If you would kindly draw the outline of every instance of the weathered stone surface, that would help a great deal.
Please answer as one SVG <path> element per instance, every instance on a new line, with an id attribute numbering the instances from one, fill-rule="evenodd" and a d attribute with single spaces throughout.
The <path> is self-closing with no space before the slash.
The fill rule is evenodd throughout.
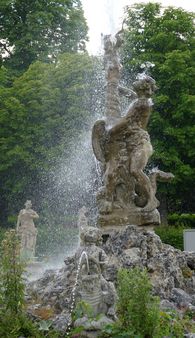
<path id="1" fill-rule="evenodd" d="M 53 322 L 52 325 L 55 330 L 63 332 L 67 332 L 66 331 L 68 327 L 68 325 L 70 321 L 70 313 L 67 311 L 66 310 L 62 311 L 59 315 L 55 316 L 55 318 L 51 321 Z"/>
<path id="2" fill-rule="evenodd" d="M 51 310 L 53 325 L 59 330 L 65 331 L 70 319 L 71 310 L 79 299 L 90 301 L 95 310 L 96 314 L 102 312 L 110 321 L 115 318 L 115 310 L 116 294 L 113 282 L 116 282 L 117 272 L 122 266 L 129 269 L 135 266 L 147 269 L 153 286 L 153 293 L 161 297 L 161 308 L 165 310 L 168 309 L 178 309 L 179 312 L 189 310 L 194 311 L 195 302 L 194 283 L 195 271 L 188 266 L 188 260 L 189 256 L 193 267 L 192 255 L 175 249 L 168 245 L 163 244 L 160 239 L 154 232 L 148 231 L 142 231 L 138 228 L 134 226 L 128 226 L 123 230 L 113 232 L 103 246 L 103 248 L 98 246 L 101 241 L 101 231 L 96 228 L 86 228 L 82 234 L 82 245 L 74 255 L 65 259 L 66 266 L 59 270 L 49 270 L 38 280 L 27 285 L 27 295 L 28 310 L 32 317 L 36 319 L 38 313 L 37 309 L 42 309 L 50 305 Z M 79 259 L 84 250 L 88 254 L 89 274 L 85 257 L 80 267 L 81 271 L 75 293 L 75 301 L 73 301 L 73 289 L 75 284 Z M 97 331 L 88 331 L 87 325 L 85 337 L 95 337 Z M 97 327 L 102 322 L 93 324 L 93 328 Z"/>
<path id="3" fill-rule="evenodd" d="M 114 285 L 111 280 L 107 280 L 104 276 L 104 271 L 108 268 L 109 272 L 108 257 L 102 248 L 98 246 L 102 240 L 102 233 L 99 228 L 86 227 L 82 228 L 80 233 L 81 241 L 81 245 L 73 256 L 67 257 L 65 261 L 66 266 L 58 271 L 47 270 L 41 279 L 30 283 L 27 287 L 27 299 L 29 313 L 36 317 L 41 312 L 36 309 L 42 309 L 50 304 L 52 312 L 51 319 L 55 328 L 64 331 L 70 322 L 71 312 L 79 301 L 83 301 L 91 306 L 93 311 L 94 317 L 100 314 L 104 314 L 101 320 L 95 321 L 95 325 L 100 327 L 107 318 L 107 322 L 111 322 L 108 320 L 117 318 L 115 314 L 116 293 Z M 35 302 L 39 305 L 34 306 Z"/>
<path id="4" fill-rule="evenodd" d="M 140 231 L 133 226 L 128 226 L 125 230 L 118 232 L 114 232 L 103 246 L 107 255 L 103 254 L 103 250 L 99 247 L 97 251 L 93 245 L 88 246 L 88 252 L 96 257 L 100 256 L 104 257 L 102 261 L 103 273 L 107 281 L 111 281 L 116 280 L 116 275 L 119 268 L 124 266 L 130 268 L 133 266 L 139 266 L 147 268 L 153 284 L 155 292 L 166 299 L 171 298 L 172 288 L 181 289 L 192 295 L 192 304 L 195 304 L 194 287 L 194 271 L 191 269 L 191 274 L 186 276 L 183 272 L 187 267 L 189 270 L 188 264 L 187 253 L 179 251 L 168 245 L 162 243 L 160 239 L 155 233 L 146 231 Z M 82 250 L 80 248 L 78 253 L 65 261 L 70 263 L 64 268 L 57 271 L 48 270 L 41 279 L 30 284 L 31 291 L 36 293 L 43 303 L 48 302 L 51 297 L 57 297 L 54 305 L 61 309 L 67 306 L 70 295 L 71 286 L 69 281 L 73 282 L 75 275 L 75 264 Z M 97 228 L 97 235 L 94 240 L 99 241 L 99 231 Z M 90 230 L 86 238 L 90 239 Z"/>
<path id="5" fill-rule="evenodd" d="M 101 162 L 103 173 L 102 181 L 103 185 L 99 190 L 97 194 L 98 218 L 98 225 L 104 229 L 104 233 L 110 233 L 110 230 L 130 224 L 141 225 L 160 224 L 160 217 L 157 208 L 160 202 L 155 198 L 157 187 L 157 181 L 170 181 L 174 176 L 170 173 L 166 173 L 156 169 L 153 170 L 147 175 L 144 170 L 153 152 L 149 134 L 146 129 L 152 109 L 153 104 L 151 98 L 156 88 L 155 80 L 145 73 L 139 74 L 131 89 L 121 87 L 119 83 L 122 65 L 120 63 L 118 50 L 122 43 L 122 30 L 115 35 L 114 39 L 109 35 L 104 36 L 104 60 L 106 83 L 106 116 L 105 120 L 100 120 L 95 123 L 92 130 L 92 142 L 93 150 L 97 160 Z M 120 99 L 119 95 L 124 95 L 132 100 L 126 113 L 121 114 L 120 109 Z"/>
<path id="6" fill-rule="evenodd" d="M 105 316 L 101 316 L 99 319 L 95 320 L 90 319 L 87 317 L 80 318 L 75 321 L 74 324 L 75 327 L 83 326 L 85 329 L 86 330 L 90 331 L 97 330 L 97 331 L 103 329 L 104 326 L 105 328 L 105 325 L 112 324 L 113 322 L 114 321 Z"/>
<path id="7" fill-rule="evenodd" d="M 195 252 L 188 252 L 190 253 L 186 253 L 187 264 L 190 269 L 194 270 L 195 268 Z"/>
<path id="8" fill-rule="evenodd" d="M 132 248 L 124 250 L 124 251 L 121 256 L 121 260 L 124 267 L 131 267 L 140 266 L 141 264 L 141 252 L 139 248 Z"/>
<path id="9" fill-rule="evenodd" d="M 168 300 L 164 299 L 162 300 L 161 300 L 160 304 L 160 308 L 163 310 L 175 310 L 173 311 L 177 310 L 177 309 L 176 305 Z"/>
<path id="10" fill-rule="evenodd" d="M 192 305 L 195 306 L 195 294 L 194 294 L 191 296 L 192 300 Z"/>
<path id="11" fill-rule="evenodd" d="M 150 77 L 145 75 L 135 82 L 134 86 L 137 97 L 131 104 L 126 115 L 118 120 L 108 128 L 104 120 L 97 121 L 94 125 L 92 132 L 92 143 L 95 156 L 101 162 L 104 169 L 103 181 L 103 185 L 97 194 L 97 202 L 99 213 L 98 224 L 107 231 L 111 228 L 118 226 L 123 226 L 129 224 L 141 225 L 156 224 L 160 223 L 159 213 L 156 208 L 159 204 L 155 196 L 157 188 L 157 180 L 164 181 L 170 181 L 174 176 L 170 173 L 166 173 L 156 169 L 150 172 L 148 176 L 143 172 L 153 151 L 149 135 L 146 129 L 151 111 L 152 105 L 150 98 L 155 89 L 155 81 Z"/>
<path id="12" fill-rule="evenodd" d="M 174 301 L 174 303 L 175 303 L 180 307 L 187 307 L 190 303 L 191 305 L 192 300 L 191 296 L 188 294 L 183 290 L 179 288 L 173 288 L 170 296 L 170 299 Z"/>
<path id="13" fill-rule="evenodd" d="M 121 72 L 122 66 L 120 62 L 119 53 L 119 49 L 122 44 L 123 40 L 121 35 L 122 31 L 121 31 L 116 34 L 114 38 L 111 37 L 111 35 L 104 35 L 104 65 L 106 81 L 106 116 L 109 125 L 118 118 L 120 117 L 120 109 L 119 86 L 119 81 L 121 76 Z"/>
<path id="14" fill-rule="evenodd" d="M 104 246 L 105 251 L 110 258 L 110 260 L 115 262 L 115 264 L 118 268 L 122 267 L 129 268 L 136 266 L 147 268 L 153 285 L 154 293 L 158 295 L 163 299 L 172 300 L 171 295 L 173 288 L 179 288 L 190 294 L 194 294 L 194 271 L 192 270 L 186 274 L 186 269 L 189 270 L 187 257 L 187 253 L 177 250 L 170 246 L 162 243 L 159 237 L 153 232 L 145 231 L 141 231 L 134 226 L 127 226 L 126 229 L 119 231 L 115 231 L 109 238 Z"/>

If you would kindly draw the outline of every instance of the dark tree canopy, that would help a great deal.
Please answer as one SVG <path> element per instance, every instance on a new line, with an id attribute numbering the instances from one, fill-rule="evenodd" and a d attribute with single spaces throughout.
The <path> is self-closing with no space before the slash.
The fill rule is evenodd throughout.
<path id="1" fill-rule="evenodd" d="M 0 70 L 0 197 L 0 225 L 13 226 L 17 214 L 26 199 L 31 198 L 34 205 L 41 215 L 50 218 L 48 210 L 55 215 L 55 223 L 63 219 L 65 213 L 77 212 L 72 195 L 82 203 L 84 198 L 88 198 L 86 191 L 80 189 L 78 198 L 78 191 L 71 191 L 65 182 L 59 189 L 55 177 L 66 176 L 65 172 L 69 172 L 69 164 L 70 158 L 74 158 L 75 149 L 79 143 L 83 143 L 83 137 L 89 129 L 90 122 L 100 105 L 101 100 L 96 92 L 102 89 L 102 84 L 97 85 L 97 62 L 85 52 L 85 42 L 87 38 L 87 28 L 82 9 L 81 2 L 77 0 L 61 0 L 57 1 L 43 0 L 5 0 L 0 2 L 1 51 L 4 53 Z M 86 187 L 90 185 L 87 179 Z"/>
<path id="2" fill-rule="evenodd" d="M 136 4 L 128 8 L 126 15 L 126 20 L 127 28 L 125 34 L 124 59 L 125 65 L 125 69 L 131 78 L 138 72 L 142 71 L 141 66 L 143 63 L 148 61 L 155 64 L 155 67 L 151 68 L 149 72 L 156 79 L 159 90 L 156 94 L 155 103 L 155 110 L 151 116 L 150 127 L 150 132 L 155 152 L 152 159 L 152 164 L 166 171 L 172 171 L 175 175 L 175 179 L 173 183 L 165 188 L 161 187 L 161 194 L 165 193 L 168 200 L 169 209 L 182 212 L 194 212 L 194 200 L 193 184 L 195 177 L 194 165 L 195 151 L 195 129 L 194 125 L 195 111 L 195 65 L 194 14 L 186 11 L 180 8 L 169 7 L 164 10 L 158 3 L 149 3 L 147 4 Z"/>
<path id="3" fill-rule="evenodd" d="M 90 119 L 91 111 L 90 87 L 93 81 L 93 69 L 91 59 L 87 54 L 82 53 L 66 53 L 59 56 L 55 65 L 54 63 L 49 64 L 38 61 L 31 65 L 25 73 L 14 81 L 12 87 L 0 86 L 0 112 L 0 193 L 1 197 L 0 202 L 0 220 L 0 224 L 7 224 L 7 219 L 9 216 L 16 215 L 27 198 L 32 198 L 33 203 L 37 202 L 37 208 L 40 208 L 40 201 L 45 193 L 44 189 L 48 188 L 48 176 L 59 167 L 60 161 L 70 156 L 70 149 L 74 150 L 73 145 L 78 143 L 80 134 L 89 128 L 88 124 Z M 6 82 L 6 72 L 3 68 L 0 73 L 0 78 Z"/>
<path id="4" fill-rule="evenodd" d="M 87 27 L 80 0 L 1 0 L 0 5 L 0 44 L 1 52 L 7 57 L 4 58 L 5 64 L 13 69 L 21 70 L 25 70 L 33 61 L 38 60 L 46 61 L 51 60 L 59 53 L 83 50 L 85 49 L 85 43 L 87 36 Z"/>

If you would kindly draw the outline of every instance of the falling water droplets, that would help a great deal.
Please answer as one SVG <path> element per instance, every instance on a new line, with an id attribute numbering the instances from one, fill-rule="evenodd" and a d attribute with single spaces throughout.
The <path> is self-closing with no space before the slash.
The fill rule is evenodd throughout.
<path id="1" fill-rule="evenodd" d="M 71 325 L 72 323 L 72 315 L 75 305 L 75 294 L 77 286 L 78 286 L 80 270 L 82 265 L 83 258 L 85 258 L 87 267 L 87 272 L 89 275 L 89 263 L 88 256 L 86 251 L 83 251 L 80 256 L 78 263 L 78 265 L 76 273 L 76 277 L 74 285 L 72 289 L 71 296 L 72 301 L 70 305 L 70 314 L 69 318 L 70 318 L 67 325 L 66 336 L 69 336 L 70 332 Z"/>

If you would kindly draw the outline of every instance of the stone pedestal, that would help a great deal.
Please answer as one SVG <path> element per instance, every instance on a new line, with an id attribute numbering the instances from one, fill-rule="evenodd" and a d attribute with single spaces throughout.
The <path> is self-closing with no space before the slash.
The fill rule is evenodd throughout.
<path id="1" fill-rule="evenodd" d="M 136 226 L 141 229 L 146 227 L 147 225 L 147 229 L 149 228 L 153 229 L 155 225 L 156 226 L 160 225 L 160 215 L 157 209 L 155 209 L 152 211 L 144 211 L 144 210 L 140 208 L 139 210 L 130 210 L 126 212 L 123 211 L 125 210 L 117 210 L 115 211 L 111 214 L 104 215 L 100 214 L 98 218 L 98 224 L 104 234 L 109 234 L 114 230 L 119 230 L 124 229 L 127 225 L 131 224 Z"/>

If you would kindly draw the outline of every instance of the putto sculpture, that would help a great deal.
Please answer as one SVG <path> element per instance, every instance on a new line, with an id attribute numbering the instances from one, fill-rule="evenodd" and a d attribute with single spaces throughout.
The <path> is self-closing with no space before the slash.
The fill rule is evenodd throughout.
<path id="1" fill-rule="evenodd" d="M 86 303 L 90 306 L 94 316 L 93 323 L 86 313 L 82 318 L 77 319 L 74 324 L 75 327 L 83 326 L 87 330 L 91 330 L 95 328 L 99 329 L 104 325 L 112 323 L 115 318 L 116 320 L 115 305 L 116 299 L 117 297 L 115 288 L 113 283 L 105 278 L 104 275 L 109 266 L 109 262 L 108 257 L 105 252 L 100 246 L 102 242 L 102 233 L 100 229 L 88 226 L 81 230 L 80 236 L 82 244 L 75 255 L 76 261 L 79 262 L 79 258 L 85 253 L 85 257 L 81 262 L 79 276 L 75 295 L 76 303 L 82 302 Z M 101 314 L 101 318 L 96 317 Z"/>
<path id="2" fill-rule="evenodd" d="M 100 246 L 102 243 L 102 233 L 100 229 L 89 226 L 82 230 L 80 235 L 81 237 L 82 244 L 77 253 L 78 257 L 84 252 L 87 254 L 88 265 L 84 259 L 81 264 L 80 279 L 78 283 L 77 297 L 86 302 L 92 306 L 96 314 L 104 313 L 112 318 L 116 317 L 115 316 L 115 311 L 114 307 L 116 295 L 116 292 L 113 284 L 105 279 L 103 276 L 106 269 L 108 265 L 108 258 L 104 250 Z"/>
<path id="3" fill-rule="evenodd" d="M 93 150 L 97 160 L 101 162 L 103 170 L 103 185 L 99 190 L 97 194 L 97 203 L 99 211 L 98 224 L 103 227 L 106 232 L 116 227 L 129 224 L 140 225 L 146 225 L 159 224 L 160 220 L 159 213 L 157 209 L 159 203 L 155 196 L 156 192 L 156 180 L 168 181 L 173 178 L 172 174 L 156 170 L 148 174 L 144 171 L 149 159 L 154 151 L 147 130 L 146 131 L 152 108 L 153 103 L 151 98 L 157 87 L 154 79 L 145 73 L 139 74 L 131 89 L 120 87 L 119 82 L 121 69 L 118 54 L 115 50 L 120 44 L 117 44 L 118 34 L 114 45 L 110 43 L 110 53 L 108 53 L 108 47 L 109 35 L 105 39 L 106 65 L 105 67 L 107 84 L 106 107 L 106 119 L 96 121 L 92 131 L 92 142 Z M 115 102 L 117 97 L 117 103 L 120 94 L 130 97 L 133 99 L 126 113 L 121 118 L 119 107 L 116 103 L 112 108 L 111 101 Z M 115 64 L 113 60 L 113 54 L 115 57 Z"/>
<path id="4" fill-rule="evenodd" d="M 37 234 L 37 230 L 36 228 L 33 220 L 39 218 L 39 215 L 33 210 L 32 209 L 32 204 L 30 200 L 27 200 L 25 204 L 25 209 L 23 209 L 19 212 L 16 229 L 20 239 L 21 245 L 21 256 L 25 259 L 32 259 L 35 255 L 36 242 Z"/>

